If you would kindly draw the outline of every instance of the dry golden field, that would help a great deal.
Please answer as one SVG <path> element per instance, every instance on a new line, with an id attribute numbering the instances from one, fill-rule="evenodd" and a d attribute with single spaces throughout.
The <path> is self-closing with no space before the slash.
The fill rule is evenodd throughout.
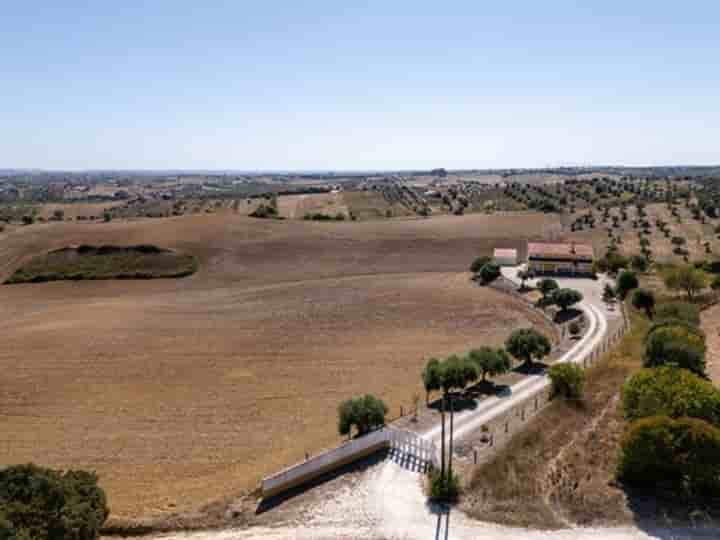
<path id="1" fill-rule="evenodd" d="M 114 517 L 152 516 L 194 509 L 219 498 L 251 490 L 263 475 L 337 442 L 336 405 L 344 398 L 371 391 L 386 400 L 393 416 L 420 391 L 419 374 L 427 356 L 461 353 L 474 346 L 500 343 L 513 327 L 544 323 L 517 301 L 496 291 L 473 286 L 465 270 L 472 258 L 498 244 L 521 247 L 526 237 L 556 219 L 542 214 L 481 215 L 353 223 L 259 220 L 227 213 L 100 223 L 54 223 L 10 228 L 0 235 L 0 278 L 4 279 L 24 261 L 38 253 L 72 244 L 154 244 L 198 256 L 201 270 L 191 277 L 175 280 L 62 282 L 0 286 L 0 307 L 3 342 L 0 356 L 0 465 L 31 461 L 54 467 L 77 467 L 97 470 L 109 495 Z"/>

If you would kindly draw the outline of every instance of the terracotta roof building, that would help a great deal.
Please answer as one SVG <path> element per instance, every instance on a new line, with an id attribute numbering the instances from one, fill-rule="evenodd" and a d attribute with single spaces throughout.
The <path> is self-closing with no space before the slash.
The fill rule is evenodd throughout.
<path id="1" fill-rule="evenodd" d="M 593 247 L 587 244 L 567 243 L 528 243 L 528 270 L 534 274 L 552 274 L 587 275 L 593 273 L 592 269 L 594 258 Z"/>

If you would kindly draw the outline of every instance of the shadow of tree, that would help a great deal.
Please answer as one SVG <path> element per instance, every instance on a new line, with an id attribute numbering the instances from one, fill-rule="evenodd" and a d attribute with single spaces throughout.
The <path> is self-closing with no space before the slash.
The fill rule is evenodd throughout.
<path id="1" fill-rule="evenodd" d="M 548 367 L 548 365 L 542 362 L 527 362 L 519 365 L 512 370 L 513 372 L 524 375 L 540 375 L 545 373 Z"/>
<path id="2" fill-rule="evenodd" d="M 558 311 L 555 315 L 554 322 L 558 324 L 563 324 L 582 316 L 582 311 L 572 308 L 570 308 L 564 311 Z"/>

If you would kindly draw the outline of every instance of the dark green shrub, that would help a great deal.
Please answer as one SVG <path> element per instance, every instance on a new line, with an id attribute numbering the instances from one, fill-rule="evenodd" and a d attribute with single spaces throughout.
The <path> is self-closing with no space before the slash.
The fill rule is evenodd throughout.
<path id="1" fill-rule="evenodd" d="M 644 368 L 631 377 L 623 386 L 622 395 L 623 413 L 628 420 L 636 420 L 644 417 L 661 415 L 676 418 L 685 416 L 702 419 L 714 425 L 720 425 L 720 390 L 716 389 L 710 382 L 686 370 L 671 366 L 663 366 L 652 369 Z"/>
<path id="2" fill-rule="evenodd" d="M 631 424 L 623 436 L 621 443 L 621 452 L 617 473 L 618 478 L 626 484 L 656 489 L 661 484 L 670 486 L 680 492 L 692 495 L 707 494 L 717 494 L 720 490 L 720 430 L 702 420 L 690 418 L 682 418 L 675 420 L 666 416 L 654 416 L 639 420 Z"/>
<path id="3" fill-rule="evenodd" d="M 473 261 L 470 267 L 470 271 L 475 274 L 479 272 L 482 268 L 484 266 L 492 261 L 492 257 L 488 256 L 480 256 Z"/>
<path id="4" fill-rule="evenodd" d="M 706 350 L 704 334 L 698 329 L 690 325 L 678 322 L 672 322 L 653 326 L 647 336 L 645 342 L 645 350 L 644 363 L 645 367 L 655 367 L 667 364 L 673 364 L 702 376 L 705 372 L 705 354 Z"/>
<path id="5" fill-rule="evenodd" d="M 493 263 L 488 263 L 482 267 L 479 273 L 481 279 L 484 284 L 490 283 L 499 277 L 501 272 L 499 266 Z"/>
<path id="6" fill-rule="evenodd" d="M 644 289 L 636 289 L 633 294 L 632 299 L 632 303 L 635 308 L 639 310 L 644 310 L 649 318 L 653 318 L 653 312 L 655 304 L 655 298 L 652 291 Z"/>
<path id="7" fill-rule="evenodd" d="M 441 477 L 440 471 L 436 469 L 432 469 L 429 474 L 429 494 L 431 499 L 440 502 L 456 502 L 460 494 L 460 482 L 457 474 L 446 472 L 445 477 Z"/>
<path id="8" fill-rule="evenodd" d="M 99 536 L 99 532 L 109 513 L 104 492 L 97 484 L 96 475 L 82 471 L 59 472 L 30 465 L 12 466 L 0 471 L 0 538 L 36 540 L 96 540 Z"/>
<path id="9" fill-rule="evenodd" d="M 553 396 L 560 396 L 569 399 L 579 399 L 582 395 L 582 390 L 584 379 L 584 374 L 582 370 L 578 365 L 569 363 L 557 363 L 550 367 L 548 374 L 551 380 Z"/>
<path id="10" fill-rule="evenodd" d="M 634 289 L 638 287 L 639 283 L 637 278 L 634 272 L 629 271 L 625 270 L 620 273 L 617 282 L 616 290 L 619 297 L 624 300 L 629 292 Z"/>

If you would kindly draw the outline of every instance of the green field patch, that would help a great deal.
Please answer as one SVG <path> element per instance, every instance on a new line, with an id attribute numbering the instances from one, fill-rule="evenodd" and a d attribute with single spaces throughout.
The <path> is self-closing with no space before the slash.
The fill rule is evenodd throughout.
<path id="1" fill-rule="evenodd" d="M 179 278 L 196 273 L 198 265 L 194 256 L 180 253 L 150 245 L 120 246 L 105 245 L 101 246 L 81 245 L 77 247 L 68 247 L 52 251 L 36 257 L 17 270 L 5 283 L 9 284 L 24 283 L 36 283 L 63 280 L 134 279 Z"/>

